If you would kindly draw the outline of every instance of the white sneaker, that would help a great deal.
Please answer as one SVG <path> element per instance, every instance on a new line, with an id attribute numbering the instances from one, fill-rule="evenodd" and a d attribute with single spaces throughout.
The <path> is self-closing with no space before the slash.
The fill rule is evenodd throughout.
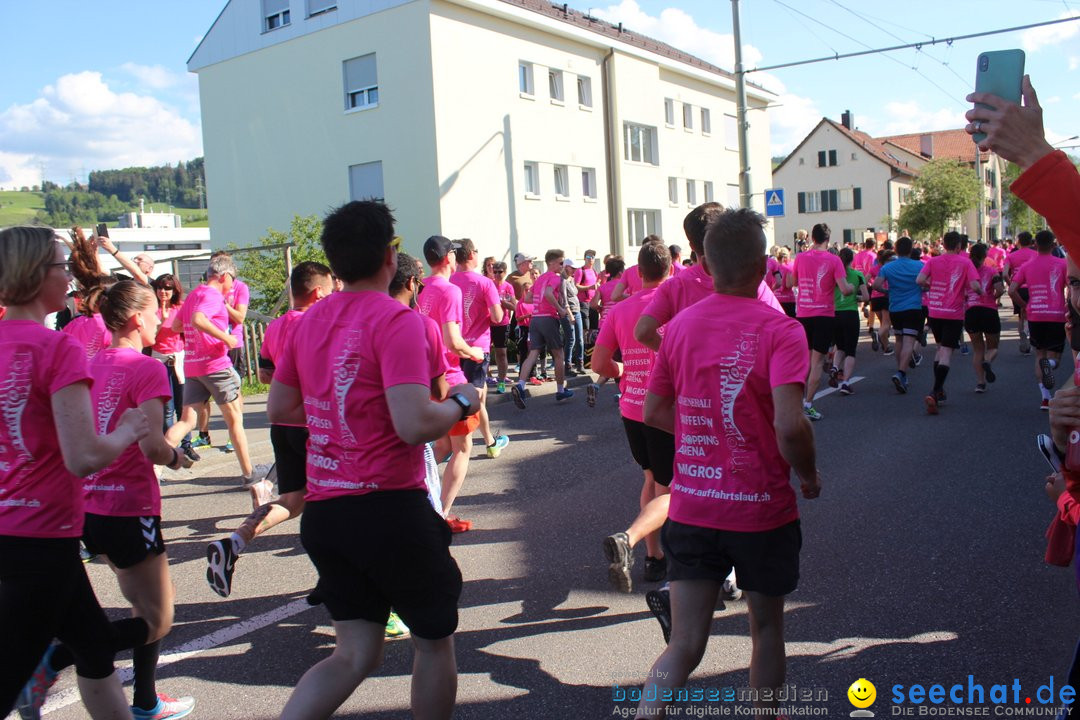
<path id="1" fill-rule="evenodd" d="M 258 464 L 253 467 L 252 475 L 249 477 L 243 477 L 242 484 L 245 489 L 249 489 L 266 478 L 269 473 L 273 468 L 273 465 L 262 464 Z"/>

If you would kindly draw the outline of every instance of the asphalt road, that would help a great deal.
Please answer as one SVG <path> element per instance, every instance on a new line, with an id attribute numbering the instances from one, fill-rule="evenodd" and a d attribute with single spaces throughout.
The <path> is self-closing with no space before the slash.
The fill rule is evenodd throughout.
<path id="1" fill-rule="evenodd" d="M 895 363 L 861 343 L 855 396 L 828 395 L 817 403 L 825 418 L 815 426 L 824 489 L 819 500 L 800 502 L 804 538 L 801 586 L 787 601 L 788 682 L 828 696 L 817 705 L 833 716 L 851 712 L 845 693 L 852 681 L 865 676 L 878 687 L 877 716 L 888 715 L 892 685 L 966 682 L 969 674 L 987 687 L 1019 679 L 1027 696 L 1053 676 L 1060 686 L 1080 627 L 1072 572 L 1043 564 L 1044 533 L 1054 509 L 1042 491 L 1047 468 L 1035 448 L 1034 435 L 1047 429 L 1047 414 L 1040 412 L 1032 358 L 1019 355 L 1014 326 L 1009 322 L 990 393 L 976 396 L 970 358 L 957 357 L 948 382 L 949 402 L 938 417 L 927 417 L 921 399 L 933 381 L 929 362 L 911 374 L 912 392 L 898 397 L 889 379 Z M 616 594 L 608 584 L 601 538 L 628 525 L 636 513 L 641 474 L 631 461 L 609 385 L 595 410 L 586 407 L 583 389 L 572 400 L 557 404 L 548 385 L 522 413 L 504 396 L 490 400 L 492 420 L 513 439 L 500 459 L 489 460 L 478 447 L 456 511 L 476 528 L 455 538 L 453 551 L 465 578 L 457 643 L 459 678 L 457 719 L 605 718 L 631 704 L 612 700 L 623 687 L 640 685 L 664 642 L 644 603 L 640 546 L 632 595 Z M 230 531 L 250 509 L 248 494 L 235 490 L 236 463 L 231 457 L 212 449 L 194 470 L 164 484 L 163 524 L 177 593 L 176 626 L 164 643 L 158 690 L 198 698 L 193 718 L 275 718 L 301 674 L 330 651 L 333 634 L 324 609 L 303 603 L 316 577 L 298 541 L 298 522 L 286 523 L 255 542 L 238 563 L 232 597 L 222 601 L 205 584 L 205 543 Z M 746 687 L 750 650 L 745 601 L 734 601 L 717 613 L 708 650 L 692 681 L 698 687 Z M 411 642 L 388 642 L 382 667 L 342 707 L 336 717 L 407 718 Z M 54 689 L 46 714 L 55 720 L 84 717 L 69 670 Z M 271 460 L 263 397 L 247 403 L 247 420 L 255 461 Z M 127 608 L 107 567 L 94 562 L 88 569 L 103 605 L 118 618 Z M 700 715 L 717 709 L 715 702 L 694 705 Z M 226 440 L 216 414 L 213 439 Z"/>

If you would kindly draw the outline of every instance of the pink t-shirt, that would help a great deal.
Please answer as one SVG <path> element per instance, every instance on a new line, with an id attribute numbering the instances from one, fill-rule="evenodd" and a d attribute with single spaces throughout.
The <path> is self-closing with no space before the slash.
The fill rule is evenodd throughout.
<path id="1" fill-rule="evenodd" d="M 165 365 L 131 348 L 107 348 L 96 356 L 90 367 L 93 383 L 91 394 L 97 435 L 104 435 L 114 430 L 124 412 L 154 398 L 166 401 L 173 395 Z M 132 443 L 110 466 L 82 480 L 84 512 L 117 517 L 160 516 L 160 489 L 152 463 L 142 452 L 138 443 Z"/>
<path id="2" fill-rule="evenodd" d="M 558 305 L 553 305 L 545 296 L 544 289 L 549 287 L 557 300 L 561 291 L 562 278 L 560 274 L 548 271 L 539 276 L 532 287 L 534 311 L 534 317 L 560 317 L 560 309 Z"/>
<path id="3" fill-rule="evenodd" d="M 607 316 L 616 304 L 612 300 L 613 293 L 618 283 L 609 281 L 601 285 L 598 291 L 600 298 L 599 323 L 599 328 L 603 328 Z"/>
<path id="4" fill-rule="evenodd" d="M 462 270 L 452 274 L 449 280 L 461 290 L 463 315 L 462 335 L 469 345 L 481 348 L 485 352 L 490 352 L 491 340 L 491 307 L 500 303 L 498 290 L 492 280 L 475 271 Z"/>
<path id="5" fill-rule="evenodd" d="M 880 292 L 872 287 L 880 272 L 882 266 L 875 261 L 875 263 L 870 268 L 867 278 L 868 282 L 871 286 L 871 298 L 879 298 L 887 296 L 888 285 L 886 280 L 884 285 L 886 292 Z"/>
<path id="6" fill-rule="evenodd" d="M 184 339 L 182 334 L 172 331 L 172 321 L 182 306 L 182 303 L 171 307 L 166 314 L 160 306 L 157 311 L 158 317 L 161 321 L 155 340 L 153 350 L 163 355 L 171 355 L 184 350 Z"/>
<path id="7" fill-rule="evenodd" d="M 715 293 L 711 276 L 706 273 L 702 266 L 696 265 L 677 276 L 661 284 L 649 305 L 643 313 L 652 317 L 662 326 L 686 308 Z M 784 311 L 764 279 L 758 287 L 758 300 L 782 314 Z"/>
<path id="8" fill-rule="evenodd" d="M 260 356 L 270 361 L 276 367 L 277 360 L 285 343 L 289 340 L 298 320 L 304 316 L 304 311 L 292 309 L 285 314 L 275 319 L 267 326 L 260 350 Z M 274 423 L 289 427 L 305 427 L 307 426 L 288 423 Z"/>
<path id="9" fill-rule="evenodd" d="M 827 251 L 812 249 L 796 255 L 793 266 L 793 272 L 797 279 L 798 294 L 797 299 L 797 317 L 835 316 L 835 287 L 846 278 L 846 271 L 841 260 Z"/>
<path id="10" fill-rule="evenodd" d="M 449 369 L 446 359 L 446 351 L 441 327 L 435 320 L 418 312 L 424 323 L 425 334 L 427 342 L 430 378 L 434 379 L 446 373 Z"/>
<path id="11" fill-rule="evenodd" d="M 196 329 L 192 322 L 192 318 L 196 312 L 202 312 L 213 325 L 224 332 L 228 330 L 228 316 L 224 298 L 218 290 L 205 284 L 197 287 L 189 293 L 180 311 L 180 316 L 183 328 L 185 343 L 184 374 L 188 377 L 204 376 L 230 368 L 232 364 L 228 357 L 228 346 L 224 341 Z"/>
<path id="12" fill-rule="evenodd" d="M 597 282 L 598 278 L 596 271 L 591 267 L 585 267 L 575 270 L 574 277 L 575 282 L 579 285 L 593 285 Z M 597 291 L 595 288 L 588 290 L 578 290 L 578 299 L 583 305 L 587 305 L 595 295 Z"/>
<path id="13" fill-rule="evenodd" d="M 64 327 L 62 332 L 76 339 L 83 348 L 87 360 L 91 360 L 102 350 L 110 345 L 112 340 L 111 333 L 106 327 L 101 314 L 95 314 L 91 316 L 81 315 L 75 318 Z"/>
<path id="14" fill-rule="evenodd" d="M 407 444 L 395 433 L 386 398 L 386 390 L 397 385 L 416 384 L 429 389 L 431 368 L 428 353 L 417 350 L 428 347 L 422 318 L 384 292 L 337 292 L 308 309 L 279 356 L 274 380 L 299 389 L 302 394 L 309 432 L 307 448 L 307 502 L 380 491 L 426 489 L 422 446 Z"/>
<path id="15" fill-rule="evenodd" d="M 855 254 L 852 263 L 852 267 L 857 270 L 863 272 L 864 276 L 868 274 L 869 268 L 876 262 L 876 253 L 872 250 L 863 250 Z"/>
<path id="16" fill-rule="evenodd" d="M 959 320 L 964 319 L 965 300 L 971 282 L 979 280 L 974 264 L 969 259 L 958 254 L 947 253 L 930 259 L 925 265 L 921 273 L 930 281 L 930 287 L 926 297 L 929 317 L 938 319 Z"/>
<path id="17" fill-rule="evenodd" d="M 608 321 L 602 326 L 596 342 L 614 351 L 620 350 L 624 371 L 620 384 L 621 396 L 619 401 L 621 414 L 626 419 L 643 422 L 643 406 L 649 378 L 655 355 L 654 351 L 638 342 L 634 337 L 634 326 L 656 292 L 656 288 L 641 290 L 618 304 L 608 313 Z"/>
<path id="18" fill-rule="evenodd" d="M 619 281 L 624 285 L 624 295 L 630 295 L 641 290 L 642 286 L 642 282 L 639 269 L 637 265 L 630 265 L 624 272 Z"/>
<path id="19" fill-rule="evenodd" d="M 987 251 L 987 257 L 991 263 L 1000 273 L 1004 268 L 1006 253 L 1004 249 L 998 246 L 990 246 Z"/>
<path id="20" fill-rule="evenodd" d="M 994 280 L 1000 277 L 1000 271 L 988 257 L 976 270 L 980 287 L 980 293 L 968 291 L 966 301 L 966 308 L 983 307 L 997 310 L 997 300 L 994 294 Z"/>
<path id="21" fill-rule="evenodd" d="M 1012 277 L 1012 281 L 1028 289 L 1029 295 L 1026 311 L 1028 320 L 1038 322 L 1064 322 L 1067 317 L 1065 298 L 1065 288 L 1067 281 L 1067 260 L 1048 254 L 1037 256 L 1024 264 Z"/>
<path id="22" fill-rule="evenodd" d="M 771 530 L 797 519 L 798 511 L 788 464 L 779 451 L 774 428 L 773 388 L 790 383 L 802 386 L 810 365 L 804 331 L 798 321 L 769 309 L 754 299 L 715 294 L 678 314 L 669 324 L 651 375 L 648 391 L 675 401 L 676 458 L 669 513 L 671 519 L 688 525 L 743 532 Z"/>
<path id="23" fill-rule="evenodd" d="M 504 281 L 496 286 L 497 293 L 500 299 L 505 296 L 514 297 L 514 292 L 513 287 L 508 282 Z M 505 306 L 503 308 L 503 320 L 498 323 L 492 323 L 492 326 L 496 327 L 509 325 L 511 321 L 512 312 L 507 310 Z"/>
<path id="24" fill-rule="evenodd" d="M 1036 257 L 1038 253 L 1030 247 L 1020 247 L 1006 256 L 1005 262 L 1007 274 L 1010 278 L 1025 264 Z"/>
<path id="25" fill-rule="evenodd" d="M 0 430 L 0 536 L 68 538 L 81 536 L 83 527 L 83 502 L 78 479 L 66 469 L 60 449 L 50 397 L 61 389 L 76 383 L 92 384 L 83 347 L 69 335 L 49 330 L 31 321 L 5 320 L 0 323 Z"/>
<path id="26" fill-rule="evenodd" d="M 529 327 L 534 311 L 534 304 L 522 301 L 518 301 L 517 306 L 516 313 L 518 325 L 524 327 Z"/>
<path id="27" fill-rule="evenodd" d="M 234 279 L 232 287 L 225 298 L 227 305 L 235 309 L 239 305 L 244 305 L 246 306 L 250 304 L 250 291 L 248 286 L 242 281 Z M 233 325 L 230 319 L 230 332 L 238 341 L 238 345 L 242 344 L 244 336 L 244 329 L 243 324 Z"/>
<path id="28" fill-rule="evenodd" d="M 463 326 L 463 306 L 461 289 L 441 276 L 432 276 L 424 280 L 424 289 L 417 298 L 417 308 L 420 313 L 433 319 L 442 330 L 446 323 L 455 322 Z M 447 368 L 447 380 L 451 386 L 465 382 L 465 377 L 460 365 L 460 358 L 457 353 L 447 348 L 445 353 Z"/>
<path id="29" fill-rule="evenodd" d="M 790 262 L 778 265 L 781 278 L 774 291 L 776 300 L 780 303 L 792 303 L 796 302 L 795 288 L 787 286 L 787 278 L 791 275 L 792 269 Z"/>

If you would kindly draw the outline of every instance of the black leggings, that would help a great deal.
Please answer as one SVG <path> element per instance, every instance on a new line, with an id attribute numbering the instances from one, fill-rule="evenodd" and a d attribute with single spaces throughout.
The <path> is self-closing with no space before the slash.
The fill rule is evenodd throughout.
<path id="1" fill-rule="evenodd" d="M 3 640 L 4 652 L 0 653 L 0 717 L 6 716 L 13 708 L 19 691 L 30 677 L 54 637 L 66 644 L 74 656 L 78 675 L 90 679 L 104 679 L 113 672 L 114 648 L 114 629 L 98 603 L 79 556 L 78 539 L 29 538 L 0 536 L 0 636 Z"/>

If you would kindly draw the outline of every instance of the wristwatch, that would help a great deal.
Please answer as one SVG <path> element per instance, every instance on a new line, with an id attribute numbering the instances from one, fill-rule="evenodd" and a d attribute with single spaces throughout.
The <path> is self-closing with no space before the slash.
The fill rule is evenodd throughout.
<path id="1" fill-rule="evenodd" d="M 461 393 L 452 393 L 448 399 L 453 401 L 461 407 L 461 420 L 463 420 L 471 414 L 472 410 L 472 403 Z"/>

